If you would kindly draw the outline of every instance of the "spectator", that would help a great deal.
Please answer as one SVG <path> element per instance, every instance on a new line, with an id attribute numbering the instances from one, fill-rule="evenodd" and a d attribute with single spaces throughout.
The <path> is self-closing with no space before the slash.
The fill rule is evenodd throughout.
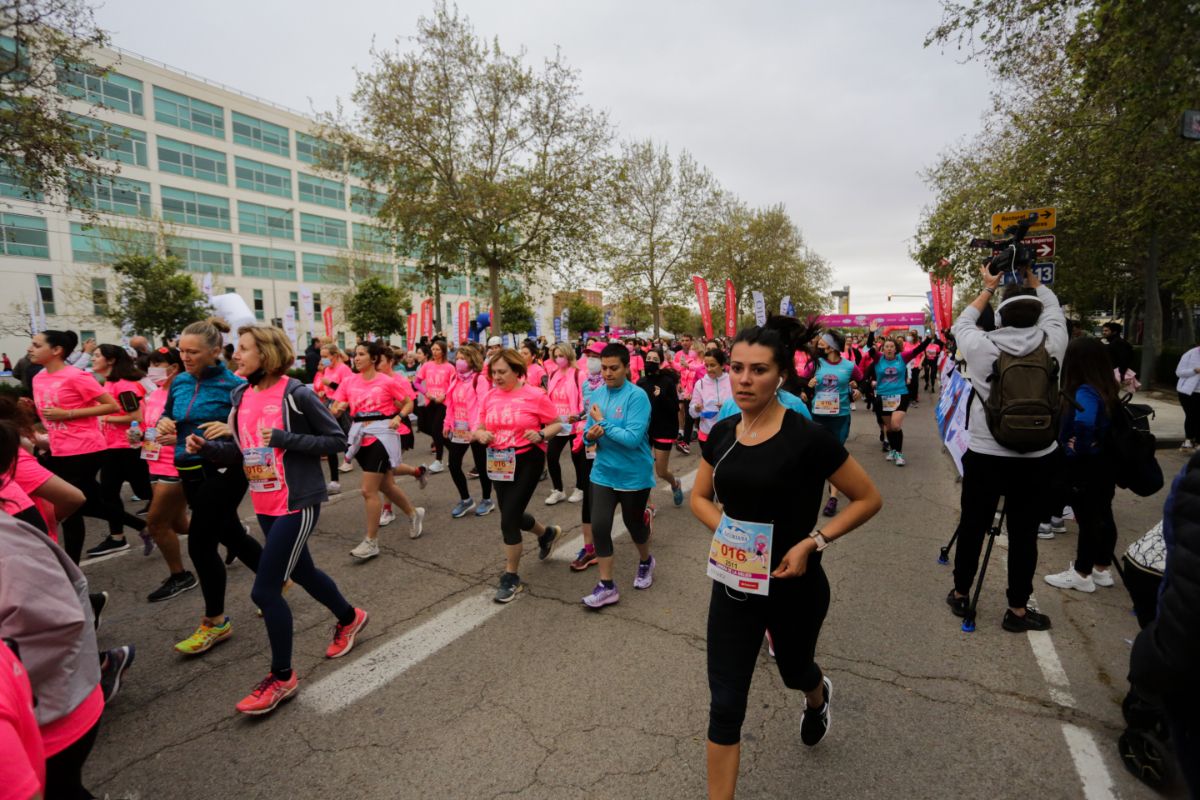
<path id="1" fill-rule="evenodd" d="M 13 368 L 12 362 L 6 353 L 0 353 L 0 363 L 2 366 L 4 371 L 11 372 Z"/>
<path id="2" fill-rule="evenodd" d="M 1200 439 L 1200 345 L 1185 352 L 1176 367 L 1178 396 L 1185 415 L 1184 427 L 1185 439 L 1181 447 L 1183 451 L 1191 451 Z"/>
<path id="3" fill-rule="evenodd" d="M 1102 326 L 1101 331 L 1103 341 L 1109 346 L 1110 358 L 1117 372 L 1118 382 L 1123 383 L 1127 380 L 1126 373 L 1132 372 L 1133 348 L 1131 344 L 1121 336 L 1122 330 L 1122 325 L 1114 321 L 1109 321 Z"/>
<path id="4" fill-rule="evenodd" d="M 311 385 L 320 366 L 321 356 L 321 346 L 318 339 L 313 338 L 304 353 L 305 373 L 304 383 Z"/>

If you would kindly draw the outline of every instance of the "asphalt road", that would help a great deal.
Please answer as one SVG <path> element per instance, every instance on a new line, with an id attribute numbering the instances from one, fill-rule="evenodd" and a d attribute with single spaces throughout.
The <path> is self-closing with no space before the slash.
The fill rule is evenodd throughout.
<path id="1" fill-rule="evenodd" d="M 92 792 L 112 798 L 659 798 L 702 798 L 708 697 L 705 669 L 707 535 L 685 506 L 676 510 L 663 487 L 653 494 L 659 508 L 653 545 L 660 564 L 651 590 L 632 590 L 635 552 L 626 535 L 616 543 L 621 603 L 595 614 L 579 605 L 598 575 L 570 573 L 564 551 L 540 563 L 530 536 L 521 571 L 529 589 L 510 606 L 495 606 L 489 599 L 502 565 L 498 514 L 454 520 L 448 514 L 456 498 L 448 473 L 434 476 L 424 493 L 408 478 L 400 485 L 429 510 L 423 539 L 409 540 L 404 518 L 382 531 L 383 555 L 358 564 L 347 553 L 363 536 L 357 471 L 343 476 L 347 491 L 325 507 L 310 545 L 315 559 L 372 618 L 352 653 L 337 662 L 322 658 L 333 624 L 326 611 L 296 587 L 288 595 L 295 617 L 299 695 L 268 718 L 245 718 L 233 707 L 269 669 L 266 636 L 249 597 L 251 574 L 242 566 L 230 569 L 227 608 L 236 628 L 232 638 L 201 657 L 185 658 L 171 648 L 196 625 L 203 606 L 198 590 L 155 606 L 144 599 L 167 573 L 158 555 L 129 554 L 84 567 L 94 588 L 113 595 L 99 635 L 101 648 L 134 642 L 138 656 L 120 694 L 109 707 L 85 775 Z M 825 552 L 834 599 L 818 647 L 818 659 L 835 685 L 831 733 L 816 749 L 804 748 L 797 735 L 803 696 L 785 689 L 764 649 L 751 693 L 739 788 L 741 797 L 992 798 L 1150 797 L 1151 793 L 1127 775 L 1116 754 L 1129 643 L 1137 628 L 1122 584 L 1089 596 L 1052 589 L 1036 579 L 1036 602 L 1055 624 L 1048 636 L 1013 635 L 999 628 L 1005 603 L 1002 557 L 993 559 L 975 634 L 964 634 L 944 603 L 951 573 L 935 559 L 956 524 L 959 505 L 954 466 L 940 448 L 928 398 L 906 421 L 906 468 L 883 461 L 870 414 L 856 412 L 849 447 L 880 486 L 886 507 L 874 520 Z M 1163 497 L 1140 499 L 1118 495 L 1119 551 L 1158 520 Z M 1062 570 L 1074 554 L 1075 526 L 1040 546 L 1039 574 Z M 579 533 L 578 505 L 545 506 L 546 481 L 531 507 L 540 520 L 563 524 L 570 540 Z M 698 455 L 671 458 L 680 475 L 695 469 Z M 1184 462 L 1166 451 L 1162 467 L 1170 475 Z M 90 522 L 89 547 L 103 535 Z"/>

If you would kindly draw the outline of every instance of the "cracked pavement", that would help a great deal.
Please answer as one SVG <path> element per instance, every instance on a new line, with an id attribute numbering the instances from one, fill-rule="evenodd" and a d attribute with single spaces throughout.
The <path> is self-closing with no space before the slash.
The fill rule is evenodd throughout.
<path id="1" fill-rule="evenodd" d="M 510 606 L 349 707 L 325 716 L 294 702 L 265 718 L 244 718 L 233 707 L 269 669 L 266 634 L 249 598 L 251 575 L 243 565 L 230 568 L 227 603 L 236 634 L 204 656 L 186 659 L 171 648 L 196 625 L 203 604 L 198 590 L 153 606 L 143 599 L 167 574 L 159 555 L 130 554 L 85 568 L 94 588 L 112 595 L 99 636 L 101 648 L 136 643 L 137 659 L 106 715 L 84 778 L 94 794 L 132 800 L 210 798 L 692 798 L 703 797 L 708 694 L 705 661 L 707 535 L 686 508 L 674 509 L 668 490 L 658 489 L 654 547 L 659 563 L 653 588 L 632 590 L 635 551 L 625 536 L 616 542 L 621 604 L 593 613 L 578 603 L 598 578 L 594 569 L 575 575 L 562 561 L 539 562 L 531 535 L 520 571 L 528 589 Z M 1052 590 L 1039 575 L 1060 570 L 1073 557 L 1076 531 L 1041 543 L 1036 598 L 1055 623 L 1052 636 L 1077 706 L 1056 705 L 1025 637 L 1002 632 L 1004 569 L 989 569 L 975 634 L 963 634 L 943 602 L 951 572 L 934 560 L 957 522 L 958 494 L 953 465 L 938 443 L 929 398 L 906 421 L 909 462 L 902 470 L 882 460 L 873 415 L 855 412 L 849 449 L 875 479 L 886 501 L 881 515 L 825 552 L 833 599 L 816 653 L 836 688 L 829 736 L 815 749 L 804 748 L 797 735 L 804 697 L 785 688 L 763 648 L 745 721 L 740 797 L 793 797 L 810 792 L 857 798 L 938 797 L 1071 798 L 1084 796 L 1060 727 L 1066 721 L 1092 732 L 1120 797 L 1152 796 L 1121 768 L 1115 747 L 1129 646 L 1137 628 L 1123 584 L 1088 595 Z M 347 491 L 325 507 L 310 545 L 317 564 L 335 579 L 349 600 L 371 612 L 371 622 L 345 660 L 323 659 L 333 619 L 297 586 L 288 593 L 296 630 L 294 662 L 302 688 L 495 583 L 502 565 L 498 517 L 450 519 L 455 493 L 448 473 L 432 476 L 426 492 L 406 477 L 399 484 L 427 513 L 424 537 L 410 541 L 405 518 L 381 530 L 382 555 L 358 564 L 347 553 L 361 539 L 362 511 L 357 472 L 340 476 Z M 1120 535 L 1119 552 L 1158 520 L 1163 496 L 1141 499 L 1119 490 L 1115 509 Z M 563 524 L 566 539 L 579 532 L 579 505 L 544 506 L 549 481 L 540 485 L 530 509 L 540 521 Z M 672 454 L 677 475 L 695 468 L 698 456 Z M 1184 462 L 1165 450 L 1160 457 L 1168 477 Z M 104 534 L 89 520 L 89 547 Z M 564 458 L 564 477 L 570 490 L 574 471 Z"/>

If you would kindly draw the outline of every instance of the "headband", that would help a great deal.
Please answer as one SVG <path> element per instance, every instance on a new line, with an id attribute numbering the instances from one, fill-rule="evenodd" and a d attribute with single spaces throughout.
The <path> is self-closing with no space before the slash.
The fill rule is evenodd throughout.
<path id="1" fill-rule="evenodd" d="M 828 332 L 821 334 L 821 340 L 828 346 L 834 350 L 840 351 L 840 348 L 832 334 Z"/>

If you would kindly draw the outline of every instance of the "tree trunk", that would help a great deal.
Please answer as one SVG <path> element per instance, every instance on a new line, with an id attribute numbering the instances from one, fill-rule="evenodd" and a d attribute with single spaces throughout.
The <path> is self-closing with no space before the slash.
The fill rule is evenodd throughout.
<path id="1" fill-rule="evenodd" d="M 489 291 L 491 304 L 490 314 L 491 314 L 489 335 L 495 335 L 502 336 L 502 315 L 500 299 L 500 288 L 499 284 L 500 272 L 498 263 L 494 260 L 488 260 Z"/>
<path id="2" fill-rule="evenodd" d="M 1191 305 L 1185 301 L 1181 301 L 1182 319 L 1182 332 L 1184 340 L 1181 344 L 1189 348 L 1195 345 L 1196 341 L 1196 335 L 1195 320 L 1192 311 Z"/>
<path id="3" fill-rule="evenodd" d="M 1150 234 L 1149 249 L 1143 276 L 1143 292 L 1145 305 L 1142 359 L 1139 380 L 1149 388 L 1155 378 L 1155 365 L 1162 347 L 1162 307 L 1157 276 L 1159 257 L 1159 235 L 1157 225 L 1153 225 Z"/>
<path id="4" fill-rule="evenodd" d="M 441 308 L 440 279 L 436 267 L 433 276 L 433 287 L 434 307 L 433 312 L 434 332 L 435 338 L 442 329 Z"/>

